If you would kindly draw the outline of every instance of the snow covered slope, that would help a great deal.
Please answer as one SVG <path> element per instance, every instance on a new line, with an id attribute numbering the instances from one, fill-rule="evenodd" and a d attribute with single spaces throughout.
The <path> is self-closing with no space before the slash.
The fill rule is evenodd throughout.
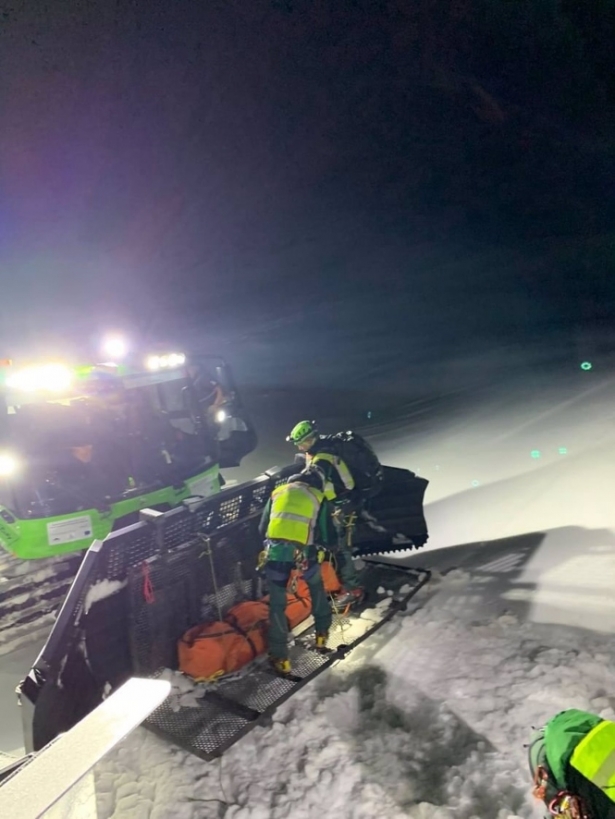
<path id="1" fill-rule="evenodd" d="M 418 611 L 394 621 L 348 660 L 304 690 L 278 711 L 270 728 L 258 729 L 228 752 L 220 762 L 206 764 L 164 744 L 143 730 L 103 764 L 98 780 L 100 816 L 118 819 L 158 819 L 170 815 L 188 819 L 219 816 L 240 817 L 413 817 L 420 819 L 504 819 L 537 816 L 528 793 L 528 777 L 524 746 L 530 726 L 539 724 L 555 711 L 571 706 L 591 709 L 615 718 L 615 651 L 608 637 L 566 627 L 533 624 L 507 606 L 500 594 L 511 584 L 507 572 L 517 573 L 505 560 L 514 545 L 509 542 L 495 548 L 495 560 L 472 573 L 458 569 L 437 580 Z M 518 555 L 531 545 L 522 542 Z"/>
<path id="2" fill-rule="evenodd" d="M 192 819 L 223 816 L 234 819 L 334 817 L 344 819 L 379 816 L 388 819 L 511 819 L 544 815 L 531 801 L 525 748 L 530 729 L 563 708 L 579 706 L 615 719 L 615 605 L 611 591 L 615 582 L 615 518 L 612 499 L 615 474 L 615 386 L 609 381 L 587 381 L 581 387 L 575 379 L 565 385 L 528 385 L 495 395 L 474 411 L 419 437 L 411 426 L 374 439 L 383 461 L 414 469 L 432 480 L 427 513 L 431 547 L 405 560 L 440 572 L 415 601 L 416 610 L 396 619 L 343 663 L 310 685 L 280 709 L 270 727 L 256 729 L 216 763 L 205 764 L 140 730 L 102 766 L 98 776 L 100 816 L 106 819 Z"/>

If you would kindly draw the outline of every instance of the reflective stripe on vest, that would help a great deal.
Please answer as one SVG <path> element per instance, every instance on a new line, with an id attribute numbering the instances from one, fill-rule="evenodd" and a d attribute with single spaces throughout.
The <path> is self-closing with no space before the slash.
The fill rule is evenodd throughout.
<path id="1" fill-rule="evenodd" d="M 340 479 L 346 490 L 351 491 L 355 486 L 355 481 L 349 469 L 344 461 L 337 456 L 330 453 L 321 452 L 311 457 L 306 455 L 306 465 L 317 465 L 319 461 L 325 461 L 333 465 L 337 472 Z M 329 500 L 335 499 L 336 495 L 335 489 L 332 481 L 327 481 L 325 487 L 325 497 Z"/>
<path id="2" fill-rule="evenodd" d="M 295 542 L 304 545 L 309 545 L 313 543 L 313 536 L 323 496 L 318 490 L 295 483 L 281 485 L 272 494 L 272 502 L 269 523 L 267 528 L 266 537 L 272 540 L 283 540 Z"/>
<path id="3" fill-rule="evenodd" d="M 615 802 L 615 722 L 604 720 L 585 736 L 574 750 L 570 762 L 572 766 L 597 787 L 613 802 Z"/>

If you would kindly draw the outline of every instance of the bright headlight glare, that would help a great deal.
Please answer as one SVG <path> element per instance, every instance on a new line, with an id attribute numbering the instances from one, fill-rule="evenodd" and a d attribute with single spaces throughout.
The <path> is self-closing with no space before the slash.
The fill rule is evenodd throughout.
<path id="1" fill-rule="evenodd" d="M 18 467 L 18 462 L 15 457 L 7 453 L 0 453 L 0 477 L 7 477 L 15 473 Z"/>
<path id="2" fill-rule="evenodd" d="M 73 374 L 69 367 L 62 364 L 48 364 L 25 368 L 8 377 L 6 383 L 9 388 L 29 392 L 41 391 L 52 392 L 62 392 L 68 389 L 72 382 Z"/>
<path id="3" fill-rule="evenodd" d="M 227 412 L 223 409 L 219 409 L 216 413 L 216 422 L 221 424 L 225 421 L 227 417 Z"/>
<path id="4" fill-rule="evenodd" d="M 156 355 L 149 356 L 146 360 L 145 364 L 147 369 L 151 371 L 156 371 L 160 369 L 170 369 L 181 366 L 186 362 L 186 356 L 182 353 L 171 353 L 158 356 Z"/>
<path id="5" fill-rule="evenodd" d="M 173 353 L 169 355 L 169 366 L 174 367 L 181 366 L 185 361 L 185 355 L 177 353 Z"/>
<path id="6" fill-rule="evenodd" d="M 104 353 L 112 360 L 122 359 L 127 355 L 127 345 L 124 339 L 118 336 L 112 336 L 105 339 L 103 346 Z"/>

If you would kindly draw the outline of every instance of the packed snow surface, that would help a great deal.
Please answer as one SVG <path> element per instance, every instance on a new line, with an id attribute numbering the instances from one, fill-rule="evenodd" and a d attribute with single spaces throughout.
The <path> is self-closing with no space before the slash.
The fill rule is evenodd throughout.
<path id="1" fill-rule="evenodd" d="M 615 718 L 615 650 L 608 636 L 524 621 L 511 607 L 481 614 L 475 600 L 484 594 L 497 594 L 503 587 L 501 576 L 487 566 L 472 573 L 460 569 L 435 578 L 432 588 L 416 601 L 416 610 L 394 620 L 344 662 L 302 690 L 276 712 L 271 726 L 256 729 L 217 761 L 207 764 L 140 729 L 98 768 L 99 815 L 107 819 L 146 819 L 213 817 L 353 817 L 415 817 L 419 819 L 508 819 L 541 815 L 531 801 L 525 748 L 531 726 L 541 724 L 556 711 L 572 706 L 592 710 L 607 718 Z"/>

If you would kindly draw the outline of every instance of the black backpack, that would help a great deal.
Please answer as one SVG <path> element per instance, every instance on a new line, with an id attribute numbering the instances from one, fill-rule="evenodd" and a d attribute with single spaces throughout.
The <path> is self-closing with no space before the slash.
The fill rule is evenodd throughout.
<path id="1" fill-rule="evenodd" d="M 382 489 L 384 478 L 382 466 L 370 444 L 358 433 L 351 431 L 345 431 L 334 435 L 322 436 L 331 447 L 334 452 L 346 463 L 354 479 L 356 488 L 364 497 L 369 498 L 376 496 Z"/>

